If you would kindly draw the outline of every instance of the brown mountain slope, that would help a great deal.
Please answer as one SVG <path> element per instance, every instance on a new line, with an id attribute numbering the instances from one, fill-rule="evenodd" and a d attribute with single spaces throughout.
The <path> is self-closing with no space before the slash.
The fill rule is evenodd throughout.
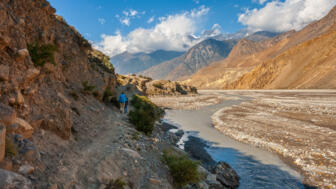
<path id="1" fill-rule="evenodd" d="M 225 58 L 229 54 L 233 47 L 236 43 L 236 40 L 232 40 L 220 41 L 213 39 L 208 39 L 201 42 L 190 49 L 184 54 L 179 57 L 152 67 L 140 73 L 142 75 L 148 76 L 157 79 L 164 79 L 177 80 L 187 76 L 190 76 L 198 70 L 208 65 L 213 61 L 219 60 Z"/>
<path id="2" fill-rule="evenodd" d="M 267 62 L 285 52 L 289 49 L 303 42 L 308 41 L 332 29 L 336 22 L 336 7 L 329 12 L 329 14 L 320 20 L 310 24 L 303 29 L 297 32 L 290 32 L 274 38 L 270 40 L 263 41 L 256 44 L 250 43 L 247 45 L 240 45 L 244 43 L 239 43 L 232 51 L 228 58 L 222 61 L 210 64 L 210 66 L 200 70 L 189 79 L 184 82 L 200 88 L 226 88 L 228 84 L 233 82 L 239 78 L 244 74 L 250 71 L 258 65 Z M 230 88 L 235 87 L 234 83 Z"/>
<path id="3" fill-rule="evenodd" d="M 325 89 L 336 88 L 336 79 L 335 75 L 336 67 L 336 31 L 331 31 L 321 36 L 301 44 L 286 51 L 275 58 L 265 62 L 246 74 L 238 80 L 228 86 L 228 88 L 241 89 L 291 89 L 298 88 L 302 89 L 309 88 Z"/>
<path id="4" fill-rule="evenodd" d="M 225 85 L 234 81 L 247 72 L 251 70 L 263 60 L 272 57 L 276 54 L 275 52 L 282 48 L 287 43 L 287 39 L 295 32 L 291 31 L 264 41 L 256 42 L 250 40 L 244 39 L 240 40 L 230 53 L 227 59 L 216 62 L 211 63 L 210 65 L 200 70 L 193 75 L 189 79 L 184 81 L 184 83 L 195 86 L 199 88 L 221 88 Z"/>

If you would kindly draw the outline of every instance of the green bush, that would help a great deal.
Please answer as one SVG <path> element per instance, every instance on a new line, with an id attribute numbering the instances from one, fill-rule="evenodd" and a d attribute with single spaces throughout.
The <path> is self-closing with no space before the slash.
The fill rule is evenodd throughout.
<path id="1" fill-rule="evenodd" d="M 111 180 L 107 186 L 106 185 L 106 189 L 124 189 L 127 184 L 120 178 L 119 178 L 115 180 Z"/>
<path id="2" fill-rule="evenodd" d="M 46 63 L 48 62 L 54 64 L 55 64 L 54 56 L 54 52 L 58 50 L 57 46 L 56 46 L 52 44 L 47 44 L 41 45 L 36 43 L 34 44 L 28 44 L 28 50 L 33 62 L 35 66 L 42 66 Z"/>
<path id="3" fill-rule="evenodd" d="M 163 154 L 163 159 L 169 168 L 170 174 L 171 174 L 173 178 L 175 183 L 179 186 L 185 186 L 185 185 L 199 182 L 201 180 L 202 176 L 197 170 L 199 163 L 190 159 L 187 155 L 179 153 L 171 149 L 172 150 L 165 150 Z"/>
<path id="4" fill-rule="evenodd" d="M 103 101 L 108 101 L 109 99 L 109 97 L 114 96 L 114 94 L 112 90 L 111 91 L 111 87 L 107 86 L 109 87 L 106 87 L 106 88 L 103 95 Z"/>
<path id="5" fill-rule="evenodd" d="M 93 85 L 89 85 L 88 81 L 84 81 L 82 84 L 84 92 L 91 92 L 97 87 Z"/>
<path id="6" fill-rule="evenodd" d="M 164 89 L 164 88 L 162 83 L 154 83 L 153 86 L 160 89 Z"/>
<path id="7" fill-rule="evenodd" d="M 153 132 L 155 122 L 159 120 L 163 117 L 164 113 L 164 111 L 160 108 L 151 102 L 148 98 L 144 96 L 134 95 L 131 101 L 131 103 L 135 110 L 131 110 L 128 115 L 129 117 L 130 122 L 135 125 L 137 130 L 143 132 L 148 135 L 149 135 Z"/>

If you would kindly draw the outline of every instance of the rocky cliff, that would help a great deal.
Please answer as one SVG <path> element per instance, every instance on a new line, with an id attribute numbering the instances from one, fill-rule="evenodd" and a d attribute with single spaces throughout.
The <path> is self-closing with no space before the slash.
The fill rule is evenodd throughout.
<path id="1" fill-rule="evenodd" d="M 55 15 L 55 10 L 45 1 L 38 1 L 30 0 L 22 2 L 20 1 L 9 1 L 5 0 L 0 2 L 0 23 L 1 27 L 0 32 L 0 70 L 1 102 L 5 107 L 10 106 L 16 113 L 16 117 L 24 120 L 29 123 L 35 123 L 33 127 L 47 129 L 53 131 L 65 139 L 69 139 L 71 135 L 72 122 L 73 113 L 71 109 L 71 94 L 79 93 L 83 87 L 82 83 L 86 81 L 95 87 L 97 91 L 102 92 L 107 87 L 114 88 L 116 83 L 116 78 L 112 67 L 107 67 L 101 57 L 93 53 L 91 46 L 74 28 L 69 26 L 60 16 Z"/>

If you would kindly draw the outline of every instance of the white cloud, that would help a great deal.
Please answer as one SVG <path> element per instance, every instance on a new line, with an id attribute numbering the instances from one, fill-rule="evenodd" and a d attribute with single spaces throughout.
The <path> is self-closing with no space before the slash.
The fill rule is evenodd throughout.
<path id="1" fill-rule="evenodd" d="M 297 30 L 301 29 L 308 24 L 316 20 L 320 19 L 328 13 L 336 4 L 336 0 L 287 0 L 283 2 L 278 0 L 274 0 L 267 3 L 263 8 L 259 9 L 247 10 L 239 16 L 239 22 L 245 25 L 250 29 L 255 31 L 259 30 L 263 30 L 281 32 L 292 30 L 292 29 Z"/>
<path id="2" fill-rule="evenodd" d="M 185 12 L 180 14 L 170 15 L 158 19 L 160 22 L 153 27 L 148 29 L 138 28 L 132 31 L 125 36 L 118 32 L 113 35 L 102 35 L 102 40 L 98 43 L 94 44 L 94 47 L 99 49 L 111 56 L 121 53 L 125 51 L 132 52 L 151 52 L 158 49 L 184 51 L 189 47 L 197 43 L 202 38 L 197 38 L 197 40 L 192 36 L 199 31 L 202 24 L 202 18 L 209 12 L 209 8 L 202 6 L 200 8 Z M 215 29 L 218 26 L 214 26 Z"/>
<path id="3" fill-rule="evenodd" d="M 134 10 L 131 9 L 129 13 L 131 17 L 132 16 L 136 16 L 138 13 L 138 11 Z"/>
<path id="4" fill-rule="evenodd" d="M 255 3 L 258 3 L 262 5 L 263 4 L 267 1 L 269 0 L 251 0 Z"/>
<path id="5" fill-rule="evenodd" d="M 194 18 L 200 17 L 205 15 L 208 14 L 208 13 L 210 9 L 211 8 L 208 8 L 203 5 L 198 9 L 195 9 L 191 11 L 190 16 Z"/>
<path id="6" fill-rule="evenodd" d="M 98 22 L 103 25 L 104 24 L 106 23 L 106 20 L 103 18 L 98 18 Z"/>
<path id="7" fill-rule="evenodd" d="M 116 18 L 118 18 L 120 22 L 121 23 L 127 26 L 130 26 L 131 22 L 131 19 L 138 18 L 142 17 L 140 16 L 145 14 L 145 11 L 140 12 L 136 10 L 132 9 L 128 9 L 130 10 L 126 10 L 122 11 L 123 16 L 121 16 L 118 14 L 117 13 Z"/>
<path id="8" fill-rule="evenodd" d="M 128 18 L 123 18 L 125 19 L 120 19 L 120 22 L 125 25 L 128 26 L 130 26 L 130 19 Z"/>
<path id="9" fill-rule="evenodd" d="M 147 21 L 147 23 L 152 23 L 155 19 L 155 17 L 154 16 L 150 17 Z"/>
<path id="10" fill-rule="evenodd" d="M 259 0 L 259 4 L 263 4 L 268 0 Z"/>
<path id="11" fill-rule="evenodd" d="M 222 29 L 220 25 L 218 24 L 214 24 L 210 30 L 203 31 L 202 34 L 203 37 L 213 37 L 218 35 L 222 33 L 221 29 L 222 31 Z"/>

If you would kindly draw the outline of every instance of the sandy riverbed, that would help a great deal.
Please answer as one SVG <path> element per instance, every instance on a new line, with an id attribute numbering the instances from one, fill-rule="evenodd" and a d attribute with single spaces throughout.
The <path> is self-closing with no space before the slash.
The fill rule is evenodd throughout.
<path id="1" fill-rule="evenodd" d="M 171 97 L 171 99 L 153 99 L 155 103 L 177 109 L 179 108 L 186 109 L 199 109 L 209 105 L 227 101 L 228 102 L 240 99 L 245 102 L 223 107 L 211 116 L 214 127 L 224 134 L 232 138 L 241 142 L 251 144 L 276 153 L 280 155 L 289 164 L 298 168 L 304 174 L 306 183 L 318 186 L 321 188 L 336 188 L 336 96 L 336 91 L 330 90 L 297 90 L 293 91 L 287 90 L 266 91 L 202 91 L 201 97 Z M 193 99 L 197 106 L 192 104 Z M 172 99 L 175 103 L 170 103 Z"/>

